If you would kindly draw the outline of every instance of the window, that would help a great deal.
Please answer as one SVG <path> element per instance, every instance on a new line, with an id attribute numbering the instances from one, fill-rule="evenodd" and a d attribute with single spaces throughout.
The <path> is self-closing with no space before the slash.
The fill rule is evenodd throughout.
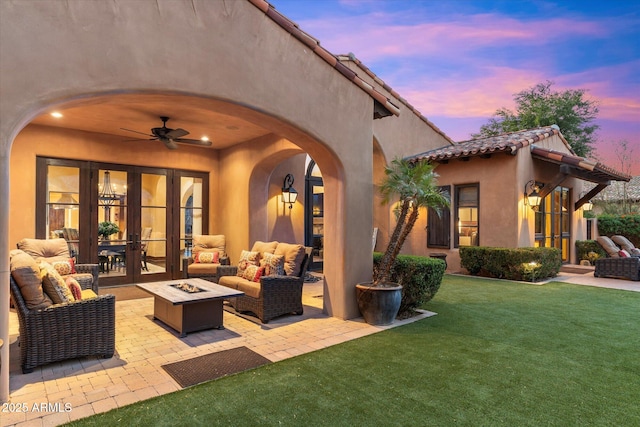
<path id="1" fill-rule="evenodd" d="M 451 215 L 449 206 L 444 208 L 441 208 L 439 212 L 436 209 L 428 208 L 427 219 L 427 247 L 432 248 L 450 248 L 451 227 L 450 222 Z M 449 201 L 451 198 L 450 186 L 440 186 L 439 189 Z"/>
<path id="2" fill-rule="evenodd" d="M 454 247 L 465 246 L 479 246 L 479 220 L 478 216 L 479 210 L 479 184 L 470 184 L 468 185 L 455 186 L 455 206 L 456 224 L 454 242 Z"/>

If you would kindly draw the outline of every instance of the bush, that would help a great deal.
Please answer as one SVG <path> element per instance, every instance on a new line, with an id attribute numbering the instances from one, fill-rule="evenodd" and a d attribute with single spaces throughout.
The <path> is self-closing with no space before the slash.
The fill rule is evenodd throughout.
<path id="1" fill-rule="evenodd" d="M 445 262 L 442 260 L 428 257 L 405 255 L 399 255 L 396 259 L 391 271 L 390 280 L 403 286 L 402 293 L 402 299 L 398 317 L 405 317 L 413 313 L 419 307 L 433 298 L 439 289 L 445 270 Z M 374 253 L 374 266 L 378 264 L 382 258 L 382 253 Z"/>
<path id="2" fill-rule="evenodd" d="M 555 277 L 560 270 L 562 263 L 560 250 L 556 248 L 515 248 L 475 247 L 460 247 L 461 266 L 468 270 L 470 274 L 504 279 L 534 282 L 550 277 Z"/>
<path id="3" fill-rule="evenodd" d="M 598 233 L 603 236 L 622 235 L 626 237 L 637 247 L 640 245 L 640 215 L 636 214 L 624 215 L 601 214 L 597 218 Z"/>
<path id="4" fill-rule="evenodd" d="M 607 257 L 607 254 L 597 241 L 593 240 L 586 240 L 582 241 L 576 241 L 577 258 L 580 260 L 589 260 L 592 265 L 594 265 L 596 259 Z"/>

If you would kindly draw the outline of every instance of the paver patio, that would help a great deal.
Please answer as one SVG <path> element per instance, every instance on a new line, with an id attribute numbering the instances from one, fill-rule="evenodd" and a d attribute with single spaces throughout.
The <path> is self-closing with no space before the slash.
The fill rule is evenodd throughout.
<path id="1" fill-rule="evenodd" d="M 225 329 L 197 332 L 180 339 L 170 328 L 152 320 L 153 297 L 116 302 L 116 355 L 110 359 L 86 358 L 66 361 L 37 368 L 30 374 L 22 374 L 19 365 L 19 349 L 17 345 L 18 323 L 14 312 L 10 313 L 11 377 L 10 382 L 11 404 L 26 407 L 28 412 L 2 413 L 0 426 L 54 426 L 177 390 L 181 388 L 161 367 L 161 365 L 235 347 L 245 346 L 274 362 L 367 335 L 389 328 L 369 326 L 360 319 L 345 321 L 322 315 L 322 282 L 305 283 L 303 298 L 305 312 L 303 316 L 283 316 L 263 325 L 247 316 L 242 317 L 228 312 L 224 314 Z M 594 278 L 593 273 L 583 274 L 562 273 L 556 280 L 584 285 L 612 288 L 640 292 L 640 283 L 624 280 Z M 431 313 L 426 313 L 418 317 L 395 323 L 393 328 L 425 317 Z M 34 410 L 34 404 L 39 409 L 41 404 L 48 405 L 40 411 Z"/>
<path id="2" fill-rule="evenodd" d="M 22 374 L 19 364 L 18 323 L 16 313 L 10 313 L 11 376 L 10 381 L 11 404 L 27 407 L 27 412 L 3 413 L 0 425 L 5 426 L 53 426 L 181 389 L 179 385 L 162 369 L 161 365 L 236 347 L 245 346 L 274 362 L 344 342 L 389 328 L 369 326 L 361 319 L 345 321 L 322 314 L 322 282 L 305 283 L 303 295 L 304 314 L 279 317 L 263 325 L 250 316 L 240 316 L 224 311 L 224 330 L 215 329 L 191 333 L 182 339 L 170 328 L 152 319 L 153 297 L 116 302 L 116 353 L 112 359 L 85 358 L 56 363 L 37 368 L 31 374 Z M 397 326 L 428 316 L 424 314 L 419 317 L 392 325 Z M 33 410 L 35 404 L 39 408 L 41 404 L 49 405 L 42 411 Z"/>

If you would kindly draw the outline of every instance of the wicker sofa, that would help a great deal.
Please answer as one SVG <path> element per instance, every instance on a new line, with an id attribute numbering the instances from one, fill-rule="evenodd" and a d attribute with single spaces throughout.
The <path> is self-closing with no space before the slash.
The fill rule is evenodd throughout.
<path id="1" fill-rule="evenodd" d="M 43 264 L 22 250 L 13 250 L 10 254 L 10 294 L 19 322 L 19 342 L 22 373 L 32 372 L 35 367 L 63 360 L 94 355 L 105 358 L 113 357 L 115 349 L 115 295 L 97 295 L 97 281 L 91 281 L 92 274 L 78 275 L 80 280 L 75 280 L 81 289 L 81 299 L 75 298 L 54 303 L 43 286 L 48 273 L 43 273 Z M 97 275 L 97 264 L 95 268 Z M 95 267 L 85 267 L 91 269 Z"/>
<path id="2" fill-rule="evenodd" d="M 272 318 L 291 313 L 299 315 L 303 314 L 302 293 L 304 277 L 310 263 L 312 248 L 299 245 L 275 242 L 263 242 L 257 241 L 253 246 L 251 251 L 243 251 L 236 266 L 218 266 L 219 277 L 218 284 L 245 292 L 244 296 L 230 299 L 229 303 L 239 312 L 252 312 L 259 318 L 262 323 L 268 323 Z M 258 254 L 253 261 L 263 269 L 270 268 L 264 264 L 264 259 L 268 257 L 273 259 L 282 258 L 283 264 L 282 271 L 274 270 L 259 273 L 257 281 L 248 279 L 246 274 L 242 273 L 245 253 Z M 266 254 L 274 255 L 276 257 L 270 257 Z M 237 275 L 241 271 L 242 276 Z"/>
<path id="3" fill-rule="evenodd" d="M 192 256 L 183 259 L 183 263 L 182 270 L 185 277 L 194 278 L 201 278 L 212 282 L 217 283 L 219 278 L 218 267 L 222 265 L 229 265 L 230 261 L 226 253 L 226 239 L 224 235 L 194 235 L 192 241 Z"/>
<path id="4" fill-rule="evenodd" d="M 595 267 L 594 276 L 599 277 L 622 278 L 636 281 L 640 281 L 640 257 L 634 254 L 629 256 L 620 256 L 622 250 L 614 243 L 613 238 L 617 241 L 623 242 L 629 240 L 618 238 L 622 236 L 614 236 L 611 238 L 604 236 L 599 236 L 597 241 L 607 253 L 609 257 L 596 260 Z"/>

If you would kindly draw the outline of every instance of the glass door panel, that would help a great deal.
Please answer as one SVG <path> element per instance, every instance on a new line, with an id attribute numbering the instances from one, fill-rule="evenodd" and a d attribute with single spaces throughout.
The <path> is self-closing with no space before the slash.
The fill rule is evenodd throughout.
<path id="1" fill-rule="evenodd" d="M 203 234 L 203 201 L 204 197 L 203 186 L 204 181 L 202 177 L 180 176 L 180 192 L 179 196 L 180 204 L 180 223 L 179 227 L 180 231 L 180 244 L 179 244 L 181 259 L 187 257 L 191 257 L 192 235 L 199 235 Z M 182 270 L 184 264 L 180 262 L 180 269 Z"/>
<path id="2" fill-rule="evenodd" d="M 141 244 L 141 253 L 142 259 L 140 265 L 143 274 L 165 273 L 167 270 L 167 199 L 167 180 L 165 175 L 147 174 L 142 174 L 141 199 L 141 213 L 140 217 L 141 227 L 139 233 Z"/>
<path id="3" fill-rule="evenodd" d="M 80 195 L 80 169 L 77 167 L 72 167 L 47 165 L 47 184 L 46 203 L 47 207 L 46 228 L 46 234 L 48 238 L 64 238 L 67 242 L 71 256 L 77 260 L 79 255 L 79 229 Z"/>
<path id="4" fill-rule="evenodd" d="M 99 182 L 98 187 L 98 210 L 97 214 L 98 220 L 97 234 L 98 248 L 97 248 L 101 279 L 108 277 L 126 276 L 128 235 L 127 227 L 129 200 L 127 196 L 128 186 L 128 175 L 127 171 L 107 170 L 100 169 L 98 173 Z"/>

